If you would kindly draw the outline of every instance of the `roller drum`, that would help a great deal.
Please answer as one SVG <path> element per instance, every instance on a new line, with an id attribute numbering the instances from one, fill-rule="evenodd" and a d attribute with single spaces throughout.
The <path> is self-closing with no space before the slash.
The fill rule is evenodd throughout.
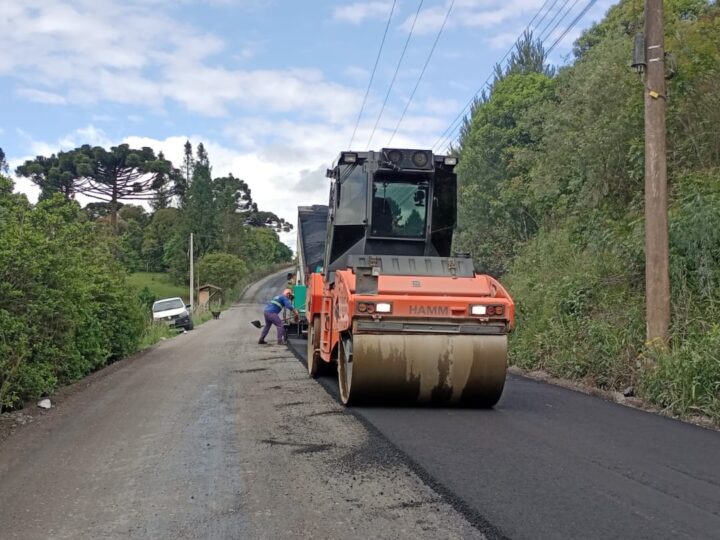
<path id="1" fill-rule="evenodd" d="M 492 407 L 500 398 L 504 385 L 507 366 L 507 335 L 477 336 L 430 334 L 357 334 L 341 341 L 340 360 L 341 366 L 340 379 L 342 399 L 348 403 L 425 403 L 485 407 Z"/>

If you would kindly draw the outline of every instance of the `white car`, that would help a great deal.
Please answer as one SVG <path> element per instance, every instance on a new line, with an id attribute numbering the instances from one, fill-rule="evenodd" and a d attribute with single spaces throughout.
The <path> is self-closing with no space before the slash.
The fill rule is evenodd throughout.
<path id="1" fill-rule="evenodd" d="M 192 330 L 194 326 L 191 315 L 189 311 L 189 306 L 185 305 L 183 300 L 179 297 L 157 300 L 152 307 L 153 320 L 157 321 L 161 321 L 177 328 L 183 328 L 186 330 Z"/>

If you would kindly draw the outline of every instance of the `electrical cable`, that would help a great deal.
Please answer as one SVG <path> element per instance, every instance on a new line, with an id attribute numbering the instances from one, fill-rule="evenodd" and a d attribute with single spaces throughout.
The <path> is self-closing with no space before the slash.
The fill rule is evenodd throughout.
<path id="1" fill-rule="evenodd" d="M 555 25 L 548 33 L 543 40 L 543 42 L 548 41 L 554 34 L 556 30 L 563 22 L 567 17 L 575 8 L 579 1 L 580 0 L 574 0 L 573 4 L 570 6 L 563 16 L 559 19 Z"/>
<path id="2" fill-rule="evenodd" d="M 474 101 L 493 76 L 492 73 L 474 94 L 448 126 L 432 146 L 433 150 L 437 147 L 454 132 L 456 123 L 463 118 L 466 110 L 471 107 Z M 546 0 L 544 4 L 539 9 L 523 31 L 523 33 L 530 29 L 537 18 L 547 6 L 550 0 Z M 553 4 L 549 7 L 537 24 L 540 25 L 550 12 L 550 11 L 559 0 L 554 0 Z M 508 50 L 502 58 L 499 63 L 502 64 L 512 52 L 515 47 L 515 42 Z M 517 39 L 523 34 L 521 33 Z"/>
<path id="3" fill-rule="evenodd" d="M 488 83 L 492 77 L 491 74 L 479 89 L 446 129 L 433 146 L 432 149 L 438 148 L 438 150 L 448 144 L 452 141 L 461 124 L 457 124 L 458 120 L 463 118 L 466 110 L 471 106 L 477 96 Z M 582 10 L 555 41 L 544 53 L 548 56 L 567 34 L 582 18 L 587 12 L 598 0 L 590 0 L 586 6 Z M 579 0 L 576 0 L 563 16 L 548 34 L 545 39 L 549 37 L 573 9 Z M 500 62 L 501 65 L 509 54 L 509 51 Z"/>
<path id="4" fill-rule="evenodd" d="M 563 4 L 559 8 L 552 17 L 546 24 L 543 28 L 538 35 L 538 39 L 542 42 L 550 33 L 546 34 L 546 32 L 550 26 L 554 23 L 566 7 L 570 0 L 564 0 Z"/>
<path id="5" fill-rule="evenodd" d="M 455 0 L 452 0 L 447 11 L 444 19 L 428 55 L 428 56 L 415 85 L 409 97 L 405 107 L 399 119 L 387 144 L 388 148 L 389 147 L 401 124 L 418 88 L 429 63 L 440 38 L 442 34 L 455 3 Z"/>
<path id="6" fill-rule="evenodd" d="M 598 0 L 590 0 L 586 6 L 570 24 L 566 29 L 556 40 L 550 47 L 547 51 L 547 55 L 551 52 L 567 34 L 584 16 L 589 10 Z"/>
<path id="7" fill-rule="evenodd" d="M 351 149 L 366 103 L 372 85 L 379 61 L 382 52 L 394 11 L 396 6 L 397 0 L 393 0 L 393 2 L 383 35 L 376 59 L 366 91 L 363 100 L 348 147 L 348 149 Z"/>
<path id="8" fill-rule="evenodd" d="M 384 111 L 388 100 L 395 82 L 405 54 L 414 30 L 424 0 L 420 0 L 417 10 L 414 17 L 410 31 L 406 40 L 391 81 L 387 91 L 380 111 L 374 125 L 366 146 L 369 151 L 371 143 Z"/>

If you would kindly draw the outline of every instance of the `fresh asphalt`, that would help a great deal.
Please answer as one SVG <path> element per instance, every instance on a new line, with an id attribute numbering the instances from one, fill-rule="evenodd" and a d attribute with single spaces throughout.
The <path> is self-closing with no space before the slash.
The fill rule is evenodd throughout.
<path id="1" fill-rule="evenodd" d="M 720 538 L 720 433 L 624 406 L 548 384 L 510 375 L 501 402 L 492 410 L 409 407 L 354 407 L 347 411 L 360 417 L 371 430 L 378 432 L 405 455 L 415 470 L 489 537 L 505 537 L 521 539 L 601 539 Z M 317 379 L 324 389 L 338 400 L 337 381 L 333 376 Z M 292 337 L 291 349 L 302 361 L 306 360 L 306 341 Z"/>

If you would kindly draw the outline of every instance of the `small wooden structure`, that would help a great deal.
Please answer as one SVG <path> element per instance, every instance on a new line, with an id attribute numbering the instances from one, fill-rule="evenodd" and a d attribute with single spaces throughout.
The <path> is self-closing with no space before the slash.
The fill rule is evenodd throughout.
<path id="1" fill-rule="evenodd" d="M 218 305 L 222 304 L 222 288 L 210 284 L 206 284 L 198 288 L 198 308 L 204 311 L 209 309 L 213 305 Z"/>

